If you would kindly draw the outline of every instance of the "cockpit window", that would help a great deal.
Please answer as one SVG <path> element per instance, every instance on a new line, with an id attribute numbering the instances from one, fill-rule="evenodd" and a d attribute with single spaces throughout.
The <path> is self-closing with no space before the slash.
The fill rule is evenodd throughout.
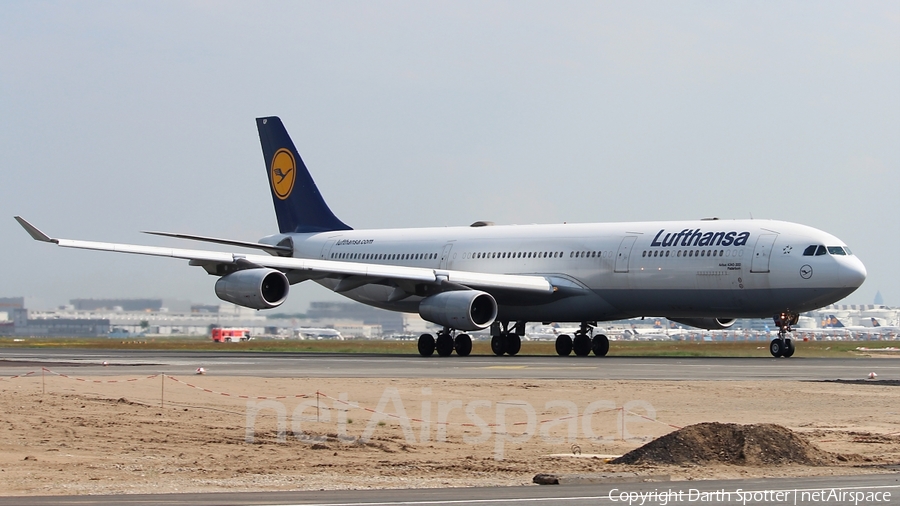
<path id="1" fill-rule="evenodd" d="M 806 247 L 803 253 L 803 256 L 820 256 L 828 254 L 835 255 L 852 255 L 850 249 L 844 246 L 830 246 L 826 247 L 822 245 L 811 245 Z"/>

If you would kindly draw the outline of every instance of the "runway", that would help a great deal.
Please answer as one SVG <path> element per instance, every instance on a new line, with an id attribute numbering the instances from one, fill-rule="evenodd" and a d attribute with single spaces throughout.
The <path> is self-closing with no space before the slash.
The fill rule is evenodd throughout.
<path id="1" fill-rule="evenodd" d="M 76 372 L 81 375 L 153 374 L 163 372 L 170 374 L 191 374 L 199 367 L 204 367 L 209 375 L 272 377 L 354 377 L 489 379 L 590 379 L 675 381 L 684 380 L 856 380 L 865 378 L 870 372 L 876 372 L 879 380 L 900 379 L 900 360 L 888 358 L 849 358 L 843 359 L 794 357 L 790 359 L 762 358 L 587 357 L 521 356 L 424 357 L 409 355 L 353 355 L 343 354 L 152 351 L 33 349 L 0 348 L 0 376 L 9 376 L 47 367 L 62 372 Z"/>
<path id="2" fill-rule="evenodd" d="M 10 497 L 0 498 L 0 506 L 87 505 L 120 505 L 133 506 L 156 505 L 243 505 L 400 506 L 485 505 L 498 506 L 539 505 L 591 506 L 599 504 L 638 504 L 646 506 L 661 506 L 671 504 L 813 505 L 890 504 L 900 501 L 900 474 L 882 474 L 877 475 L 775 479 L 727 480 L 590 485 L 384 490 L 182 494 L 97 496 Z"/>

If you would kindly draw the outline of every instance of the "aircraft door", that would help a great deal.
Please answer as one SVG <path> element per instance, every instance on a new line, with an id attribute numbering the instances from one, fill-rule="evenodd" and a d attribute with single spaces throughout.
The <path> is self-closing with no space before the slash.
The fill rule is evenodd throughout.
<path id="1" fill-rule="evenodd" d="M 629 272 L 629 267 L 630 255 L 637 236 L 627 236 L 621 241 L 617 254 L 615 264 L 615 273 L 625 273 Z"/>
<path id="2" fill-rule="evenodd" d="M 444 246 L 440 259 L 440 265 L 439 263 L 441 269 L 446 269 L 448 265 L 451 252 L 453 244 L 449 243 Z"/>
<path id="3" fill-rule="evenodd" d="M 331 250 L 335 242 L 334 238 L 331 240 L 327 241 L 322 250 L 321 249 L 320 258 L 323 259 L 329 259 L 330 253 Z"/>
<path id="4" fill-rule="evenodd" d="M 751 262 L 750 273 L 766 273 L 770 272 L 769 265 L 774 242 L 778 234 L 762 234 L 758 239 L 756 244 Z"/>

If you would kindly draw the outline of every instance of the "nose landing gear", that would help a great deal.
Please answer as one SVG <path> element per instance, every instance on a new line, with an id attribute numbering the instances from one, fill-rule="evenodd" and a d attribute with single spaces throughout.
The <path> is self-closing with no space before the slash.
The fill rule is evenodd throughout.
<path id="1" fill-rule="evenodd" d="M 769 350 L 773 357 L 783 357 L 787 358 L 792 356 L 795 350 L 795 346 L 792 340 L 788 337 L 788 333 L 794 330 L 790 327 L 799 321 L 799 314 L 786 311 L 775 316 L 774 321 L 779 328 L 778 336 L 770 342 Z"/>

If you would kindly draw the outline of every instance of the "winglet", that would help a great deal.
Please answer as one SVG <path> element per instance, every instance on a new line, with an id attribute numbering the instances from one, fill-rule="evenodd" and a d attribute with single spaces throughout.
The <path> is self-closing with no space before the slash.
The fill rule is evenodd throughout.
<path id="1" fill-rule="evenodd" d="M 60 242 L 56 239 L 51 238 L 20 216 L 15 216 L 16 221 L 29 233 L 33 239 L 43 242 L 57 243 Z"/>

